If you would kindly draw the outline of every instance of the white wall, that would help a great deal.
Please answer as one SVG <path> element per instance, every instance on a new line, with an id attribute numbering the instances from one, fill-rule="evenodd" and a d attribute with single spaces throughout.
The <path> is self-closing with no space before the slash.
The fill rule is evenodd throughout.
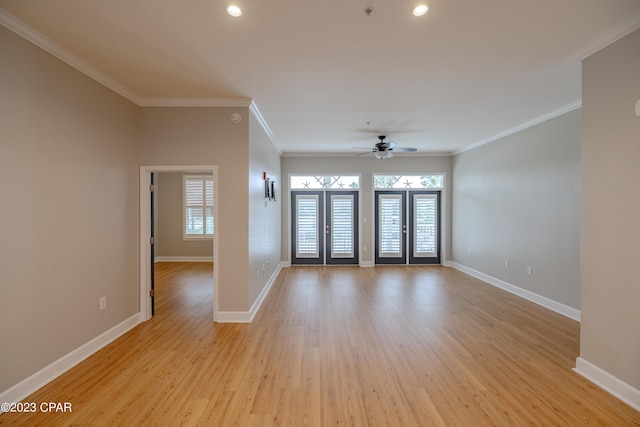
<path id="1" fill-rule="evenodd" d="M 634 105 L 640 98 L 640 29 L 596 53 L 583 61 L 583 164 L 582 291 L 581 358 L 635 388 L 635 406 L 640 409 L 640 277 L 636 268 L 640 255 L 640 119 L 634 113 Z"/>
<path id="2" fill-rule="evenodd" d="M 580 309 L 580 110 L 575 110 L 489 144 L 456 155 L 453 160 L 453 196 L 452 217 L 453 239 L 453 261 L 467 267 L 575 309 Z M 527 275 L 527 267 L 532 267 L 532 275 Z M 504 264 L 508 259 L 509 267 Z"/>
<path id="3" fill-rule="evenodd" d="M 0 201 L 0 341 L 0 392 L 4 391 L 135 314 L 139 309 L 138 260 L 138 107 L 16 35 L 0 25 Z M 107 308 L 99 311 L 99 298 L 107 297 Z"/>
<path id="4" fill-rule="evenodd" d="M 184 219 L 183 204 L 183 175 L 189 175 L 181 172 L 162 172 L 155 174 L 154 187 L 154 202 L 158 202 L 155 219 L 156 230 L 155 237 L 155 256 L 168 258 L 213 257 L 213 244 L 212 239 L 183 239 L 183 223 Z"/>
<path id="5" fill-rule="evenodd" d="M 280 156 L 263 128 L 254 114 L 250 114 L 249 121 L 249 218 L 249 261 L 248 268 L 250 281 L 249 290 L 249 306 L 252 307 L 280 264 L 281 238 L 281 193 Z M 274 181 L 277 195 L 276 201 L 265 202 L 263 172 Z"/>
<path id="6" fill-rule="evenodd" d="M 249 180 L 249 143 L 248 108 L 194 107 L 146 107 L 141 109 L 140 161 L 143 166 L 200 165 L 217 165 L 218 215 L 216 219 L 216 236 L 220 253 L 217 257 L 218 282 L 218 307 L 220 311 L 247 312 L 249 308 L 248 237 L 249 211 L 248 196 Z M 230 116 L 236 112 L 242 113 L 243 120 L 237 124 L 231 123 Z"/>
<path id="7" fill-rule="evenodd" d="M 290 217 L 291 213 L 288 180 L 290 174 L 361 174 L 361 216 L 369 218 L 367 223 L 363 223 L 360 231 L 361 235 L 360 262 L 374 263 L 373 240 L 373 214 L 374 210 L 373 191 L 373 174 L 445 174 L 445 190 L 442 195 L 443 223 L 443 253 L 442 261 L 450 259 L 451 235 L 450 215 L 451 209 L 451 158 L 447 156 L 436 156 L 428 157 L 416 155 L 411 157 L 404 157 L 398 156 L 391 159 L 379 160 L 372 157 L 283 157 L 282 162 L 282 178 L 283 182 L 282 201 L 283 205 L 282 226 L 282 260 L 290 260 Z"/>

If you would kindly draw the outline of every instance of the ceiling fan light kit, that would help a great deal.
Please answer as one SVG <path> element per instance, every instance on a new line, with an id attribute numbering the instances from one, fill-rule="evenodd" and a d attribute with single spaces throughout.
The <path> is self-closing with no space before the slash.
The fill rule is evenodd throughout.
<path id="1" fill-rule="evenodd" d="M 381 142 L 376 143 L 373 149 L 365 149 L 367 150 L 371 150 L 376 158 L 380 160 L 388 159 L 393 157 L 393 151 L 411 152 L 415 152 L 418 150 L 416 148 L 402 147 L 397 147 L 395 142 L 389 141 L 385 141 L 386 135 L 381 135 L 377 137 Z M 353 147 L 359 149 L 361 147 Z M 364 153 L 360 155 L 368 154 Z"/>

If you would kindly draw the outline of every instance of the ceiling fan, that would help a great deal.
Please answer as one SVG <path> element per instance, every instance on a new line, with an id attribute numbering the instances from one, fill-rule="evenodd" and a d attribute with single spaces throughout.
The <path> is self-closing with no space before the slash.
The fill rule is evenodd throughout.
<path id="1" fill-rule="evenodd" d="M 386 135 L 381 135 L 377 137 L 381 142 L 376 143 L 373 149 L 371 150 L 376 158 L 381 160 L 391 158 L 393 157 L 393 152 L 415 152 L 418 150 L 416 148 L 402 147 L 398 147 L 395 142 L 385 141 Z"/>

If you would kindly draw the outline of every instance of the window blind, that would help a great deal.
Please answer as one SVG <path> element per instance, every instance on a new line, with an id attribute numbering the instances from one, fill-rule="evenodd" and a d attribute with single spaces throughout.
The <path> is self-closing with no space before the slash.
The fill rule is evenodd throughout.
<path id="1" fill-rule="evenodd" d="M 183 181 L 184 187 L 184 238 L 203 237 L 212 237 L 214 232 L 213 203 L 213 176 L 196 176 L 190 175 L 184 177 Z"/>

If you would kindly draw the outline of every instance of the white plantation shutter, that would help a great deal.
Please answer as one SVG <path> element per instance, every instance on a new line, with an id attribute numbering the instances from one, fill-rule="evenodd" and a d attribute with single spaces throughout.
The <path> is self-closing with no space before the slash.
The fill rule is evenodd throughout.
<path id="1" fill-rule="evenodd" d="M 414 219 L 415 223 L 414 228 L 414 257 L 433 257 L 437 256 L 437 231 L 438 227 L 437 220 L 437 199 L 435 195 L 414 195 Z"/>
<path id="2" fill-rule="evenodd" d="M 331 230 L 332 234 L 331 257 L 354 257 L 354 228 L 353 223 L 354 197 L 351 195 L 344 196 L 333 196 L 331 199 Z"/>
<path id="3" fill-rule="evenodd" d="M 183 177 L 184 195 L 184 238 L 210 237 L 213 236 L 214 227 L 213 220 L 213 176 L 185 176 Z"/>
<path id="4" fill-rule="evenodd" d="M 379 240 L 378 244 L 380 256 L 388 257 L 402 257 L 402 196 L 398 195 L 379 195 L 379 210 L 378 214 Z"/>
<path id="5" fill-rule="evenodd" d="M 318 196 L 310 195 L 308 196 L 298 196 L 296 199 L 296 222 L 297 226 L 296 233 L 297 238 L 296 251 L 296 257 L 301 258 L 313 258 L 319 256 L 318 226 L 319 204 Z"/>

